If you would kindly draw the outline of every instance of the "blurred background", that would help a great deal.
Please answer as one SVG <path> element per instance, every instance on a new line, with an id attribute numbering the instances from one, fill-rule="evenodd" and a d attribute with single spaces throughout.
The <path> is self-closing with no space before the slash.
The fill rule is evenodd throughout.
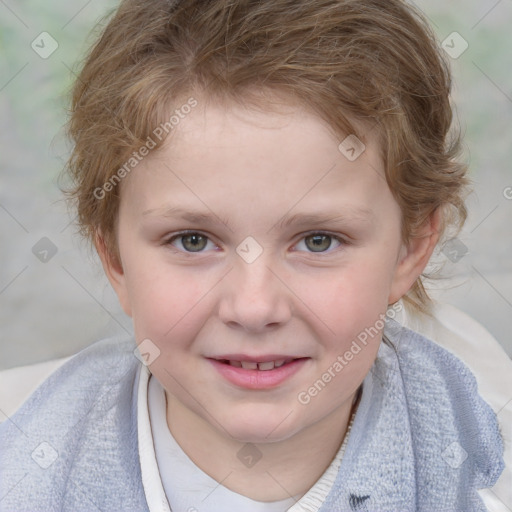
<path id="1" fill-rule="evenodd" d="M 70 355 L 104 337 L 121 332 L 131 332 L 131 321 L 123 314 L 95 256 L 79 238 L 59 188 L 59 177 L 69 152 L 69 145 L 63 134 L 69 90 L 81 58 L 94 37 L 95 24 L 117 4 L 113 1 L 91 0 L 81 2 L 17 0 L 0 0 L 0 263 L 0 370 Z M 451 60 L 455 81 L 453 97 L 457 116 L 465 136 L 466 158 L 470 165 L 474 191 L 469 199 L 469 218 L 462 234 L 438 250 L 435 260 L 444 264 L 445 279 L 433 281 L 429 287 L 435 296 L 460 308 L 485 326 L 512 357 L 512 56 L 512 0 L 418 0 L 415 4 L 427 15 Z"/>

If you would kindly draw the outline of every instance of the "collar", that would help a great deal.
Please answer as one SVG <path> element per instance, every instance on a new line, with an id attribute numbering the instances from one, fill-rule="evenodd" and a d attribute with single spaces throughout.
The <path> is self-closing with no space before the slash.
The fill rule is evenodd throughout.
<path id="1" fill-rule="evenodd" d="M 140 449 L 140 460 L 143 485 L 150 512 L 167 512 L 171 510 L 161 475 L 163 468 L 159 466 L 162 462 L 156 453 L 155 446 L 166 447 L 165 440 L 156 437 L 155 432 L 158 427 L 172 438 L 165 420 L 165 400 L 164 391 L 160 383 L 151 374 L 147 367 L 143 366 L 140 372 L 140 376 L 137 388 L 137 408 L 138 437 Z M 355 417 L 355 410 L 361 393 L 358 392 L 353 413 L 344 439 L 336 455 L 324 473 L 310 490 L 289 508 L 286 508 L 287 512 L 314 512 L 318 511 L 332 487 L 336 478 L 348 440 L 350 431 Z M 212 489 L 219 485 L 206 475 L 206 480 L 212 480 Z M 160 410 L 155 410 L 160 407 L 164 409 L 163 418 Z M 173 446 L 175 443 L 180 451 L 181 451 L 175 440 L 171 439 Z M 159 421 L 162 425 L 154 425 L 153 421 Z M 194 493 L 193 499 L 197 500 L 197 493 Z"/>
<path id="2" fill-rule="evenodd" d="M 363 384 L 363 392 L 343 461 L 334 486 L 320 511 L 409 510 L 457 510 L 486 511 L 483 503 L 477 492 L 477 488 L 492 487 L 503 470 L 503 446 L 495 414 L 490 407 L 478 394 L 475 378 L 460 360 L 430 340 L 388 318 L 384 331 L 384 341 L 379 348 L 378 355 Z"/>

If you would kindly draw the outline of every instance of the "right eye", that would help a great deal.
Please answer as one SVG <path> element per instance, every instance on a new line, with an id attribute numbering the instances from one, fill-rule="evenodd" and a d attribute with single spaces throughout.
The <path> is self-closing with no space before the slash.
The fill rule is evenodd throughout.
<path id="1" fill-rule="evenodd" d="M 176 248 L 175 242 L 181 245 L 183 249 L 177 247 L 181 252 L 190 253 L 197 253 L 204 252 L 203 250 L 207 245 L 209 238 L 205 235 L 199 232 L 193 231 L 184 231 L 176 234 L 167 239 L 165 243 L 167 245 L 171 245 Z"/>

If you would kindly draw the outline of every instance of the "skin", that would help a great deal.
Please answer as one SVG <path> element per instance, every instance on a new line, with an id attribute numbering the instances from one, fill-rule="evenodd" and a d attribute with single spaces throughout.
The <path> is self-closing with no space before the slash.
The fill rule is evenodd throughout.
<path id="1" fill-rule="evenodd" d="M 372 339 L 323 390 L 306 405 L 299 403 L 297 394 L 308 389 L 347 350 L 359 333 L 375 324 L 388 307 L 408 291 L 426 265 L 438 239 L 436 217 L 425 226 L 421 236 L 404 245 L 400 236 L 401 212 L 386 183 L 379 148 L 370 131 L 366 135 L 366 151 L 352 163 L 337 148 L 341 141 L 318 116 L 290 103 L 279 112 L 244 109 L 239 106 L 199 101 L 199 106 L 180 123 L 161 150 L 150 154 L 123 182 L 117 232 L 120 261 L 109 255 L 99 235 L 96 242 L 105 270 L 125 312 L 132 317 L 137 343 L 149 338 L 161 351 L 149 369 L 166 390 L 168 427 L 187 455 L 205 472 L 231 490 L 262 502 L 302 496 L 319 478 L 333 459 L 345 435 L 355 394 L 373 363 L 381 340 L 380 334 Z M 275 388 L 267 390 L 245 390 L 225 380 L 206 358 L 228 353 L 289 355 L 309 358 L 297 373 Z M 280 227 L 276 224 L 286 214 L 334 212 L 342 219 L 337 222 L 311 222 Z M 248 264 L 235 250 L 250 235 L 264 251 L 254 262 Z M 181 220 L 166 210 L 177 207 L 202 211 L 212 217 L 213 222 Z M 236 455 L 247 442 L 253 444 L 263 455 L 256 465 L 248 469 Z M 207 238 L 175 237 L 184 229 L 193 230 Z M 316 248 L 313 235 L 326 232 L 330 235 Z"/>

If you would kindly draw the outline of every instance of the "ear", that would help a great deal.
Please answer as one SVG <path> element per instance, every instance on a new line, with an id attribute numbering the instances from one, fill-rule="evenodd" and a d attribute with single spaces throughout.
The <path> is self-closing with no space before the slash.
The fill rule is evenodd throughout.
<path id="1" fill-rule="evenodd" d="M 439 234 L 441 223 L 441 208 L 438 207 L 421 229 L 415 238 L 411 239 L 408 244 L 403 246 L 395 271 L 391 285 L 390 294 L 388 300 L 388 304 L 393 304 L 407 293 L 421 274 L 425 268 L 439 240 Z"/>
<path id="2" fill-rule="evenodd" d="M 120 259 L 109 250 L 101 233 L 97 233 L 94 239 L 94 243 L 102 264 L 105 273 L 109 281 L 117 295 L 122 308 L 127 315 L 131 317 L 132 314 L 126 282 L 126 278 L 122 266 Z"/>

